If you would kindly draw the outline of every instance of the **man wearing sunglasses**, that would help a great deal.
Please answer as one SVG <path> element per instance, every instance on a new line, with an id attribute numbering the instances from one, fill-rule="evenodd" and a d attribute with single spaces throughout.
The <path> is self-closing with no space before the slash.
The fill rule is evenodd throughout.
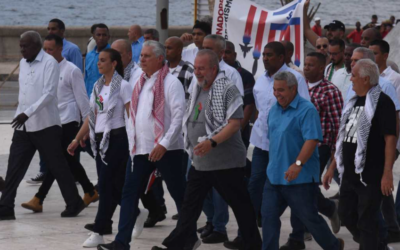
<path id="1" fill-rule="evenodd" d="M 326 61 L 325 66 L 327 66 L 331 61 L 328 52 L 329 40 L 325 37 L 321 37 L 316 40 L 316 52 L 323 54 L 326 58 Z"/>

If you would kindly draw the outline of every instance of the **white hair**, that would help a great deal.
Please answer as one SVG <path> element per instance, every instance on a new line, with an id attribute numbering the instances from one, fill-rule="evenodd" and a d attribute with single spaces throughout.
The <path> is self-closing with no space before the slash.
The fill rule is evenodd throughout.
<path id="1" fill-rule="evenodd" d="M 359 76 L 361 77 L 365 77 L 369 76 L 370 78 L 370 85 L 373 86 L 377 85 L 379 82 L 379 70 L 376 64 L 376 63 L 369 59 L 361 59 L 354 65 L 358 67 Z"/>
<path id="2" fill-rule="evenodd" d="M 162 44 L 156 41 L 150 40 L 143 43 L 143 47 L 147 46 L 152 47 L 152 51 L 155 53 L 156 57 L 161 56 L 163 57 L 163 62 L 165 62 L 166 55 L 165 48 Z"/>
<path id="3" fill-rule="evenodd" d="M 215 42 L 218 46 L 220 50 L 225 50 L 226 48 L 226 42 L 224 37 L 223 39 L 223 37 L 219 35 L 211 34 L 212 35 L 208 35 L 203 39 L 210 39 L 214 41 L 215 41 Z"/>
<path id="4" fill-rule="evenodd" d="M 357 47 L 359 48 L 354 49 L 353 53 L 355 53 L 355 52 L 363 54 L 363 59 L 369 59 L 373 62 L 375 63 L 375 56 L 372 50 L 371 50 L 367 48 L 361 47 Z"/>
<path id="5" fill-rule="evenodd" d="M 288 87 L 297 86 L 298 84 L 298 82 L 294 74 L 288 71 L 283 71 L 276 73 L 276 75 L 274 76 L 274 80 L 279 80 L 284 81 L 286 82 Z"/>
<path id="6" fill-rule="evenodd" d="M 35 31 L 31 30 L 32 31 L 27 31 L 22 34 L 21 34 L 20 38 L 22 39 L 26 37 L 27 37 L 31 38 L 32 42 L 37 45 L 37 46 L 42 47 L 42 39 L 39 33 Z"/>

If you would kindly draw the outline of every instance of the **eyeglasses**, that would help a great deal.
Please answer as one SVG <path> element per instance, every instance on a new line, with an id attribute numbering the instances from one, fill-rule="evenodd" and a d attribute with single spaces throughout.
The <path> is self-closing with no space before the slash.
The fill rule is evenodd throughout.
<path id="1" fill-rule="evenodd" d="M 317 45 L 316 47 L 317 49 L 321 49 L 323 47 L 325 49 L 329 46 L 326 44 L 322 45 Z"/>

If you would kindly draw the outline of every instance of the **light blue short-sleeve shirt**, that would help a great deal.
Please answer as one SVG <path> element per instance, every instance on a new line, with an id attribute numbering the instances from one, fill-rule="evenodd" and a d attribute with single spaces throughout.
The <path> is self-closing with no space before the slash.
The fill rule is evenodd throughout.
<path id="1" fill-rule="evenodd" d="M 272 185 L 289 185 L 309 183 L 318 183 L 320 170 L 319 163 L 319 156 L 317 147 L 308 161 L 304 164 L 300 173 L 296 179 L 290 182 L 284 179 L 285 173 L 291 165 L 295 163 L 300 152 L 304 144 L 307 140 L 317 140 L 322 141 L 322 133 L 319 115 L 315 107 L 312 103 L 301 97 L 297 94 L 295 98 L 285 110 L 277 103 L 271 108 L 268 120 L 268 126 L 269 128 L 268 135 L 270 143 L 269 152 L 269 163 L 267 169 L 267 175 Z"/>

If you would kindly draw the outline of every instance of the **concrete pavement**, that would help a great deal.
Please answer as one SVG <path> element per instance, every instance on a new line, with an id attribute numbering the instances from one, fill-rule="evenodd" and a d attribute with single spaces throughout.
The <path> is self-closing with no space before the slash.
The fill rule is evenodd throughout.
<path id="1" fill-rule="evenodd" d="M 64 209 L 65 205 L 56 182 L 54 185 L 44 203 L 44 209 L 43 213 L 35 214 L 22 208 L 19 204 L 29 201 L 38 190 L 38 186 L 28 184 L 22 180 L 15 203 L 16 221 L 0 221 L 0 249 L 25 250 L 30 249 L 51 250 L 58 249 L 63 250 L 82 249 L 82 244 L 88 237 L 89 231 L 84 229 L 84 225 L 93 222 L 97 211 L 98 203 L 92 204 L 86 209 L 76 218 L 61 218 L 60 214 Z M 153 228 L 144 230 L 140 238 L 132 241 L 131 245 L 131 249 L 144 249 L 149 250 L 152 246 L 156 245 L 160 246 L 162 241 L 172 230 L 177 222 L 171 219 L 171 216 L 176 213 L 176 208 L 168 192 L 165 195 L 168 212 L 167 219 L 159 223 Z M 4 177 L 6 173 L 9 150 L 13 131 L 9 125 L 0 125 L 0 176 Z M 285 243 L 291 230 L 289 217 L 291 212 L 288 208 L 281 218 L 282 224 L 280 241 L 281 245 Z M 90 179 L 95 183 L 97 178 L 94 161 L 86 154 L 81 154 L 81 161 L 87 172 Z M 353 241 L 349 232 L 343 226 L 337 236 L 343 238 L 346 244 L 345 249 L 352 250 L 358 250 L 358 245 Z M 237 225 L 232 211 L 230 211 L 230 221 L 228 225 L 228 234 L 230 240 L 236 238 Z M 38 171 L 38 155 L 35 156 L 25 177 L 27 179 L 35 176 Z M 113 218 L 114 221 L 113 228 L 114 235 L 105 236 L 106 242 L 110 242 L 114 239 L 117 228 L 119 217 L 119 207 Z M 208 245 L 202 244 L 199 249 L 202 250 L 209 250 L 224 249 L 223 244 Z M 314 240 L 306 243 L 308 250 L 321 249 Z M 397 185 L 400 175 L 399 161 L 395 167 L 395 184 Z M 322 192 L 327 196 L 331 196 L 339 189 L 335 183 L 329 192 Z M 203 213 L 198 222 L 198 226 L 203 226 L 205 223 L 205 217 Z M 400 249 L 400 244 L 393 244 L 394 249 Z M 81 194 L 83 194 L 82 187 L 78 186 Z"/>

